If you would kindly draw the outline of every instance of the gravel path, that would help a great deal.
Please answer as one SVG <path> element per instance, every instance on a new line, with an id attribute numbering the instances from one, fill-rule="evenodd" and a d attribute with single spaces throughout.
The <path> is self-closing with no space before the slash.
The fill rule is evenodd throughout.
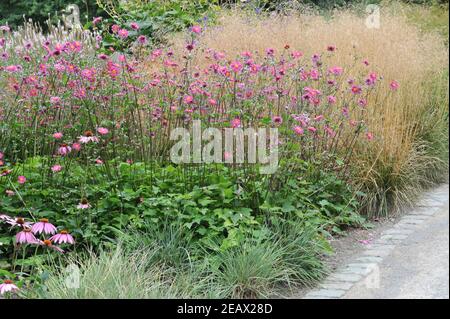
<path id="1" fill-rule="evenodd" d="M 338 265 L 336 271 L 315 289 L 303 293 L 297 297 L 318 299 L 337 298 L 355 298 L 359 299 L 372 298 L 384 299 L 401 298 L 449 298 L 449 202 L 448 185 L 444 185 L 426 193 L 414 209 L 394 222 L 387 223 L 376 230 L 373 238 L 369 239 L 367 246 L 363 249 L 349 249 L 355 253 L 351 256 L 344 254 L 346 262 Z"/>

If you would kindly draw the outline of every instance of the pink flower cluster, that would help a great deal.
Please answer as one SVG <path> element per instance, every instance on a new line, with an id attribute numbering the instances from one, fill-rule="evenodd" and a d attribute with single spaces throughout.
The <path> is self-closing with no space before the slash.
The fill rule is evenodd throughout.
<path id="1" fill-rule="evenodd" d="M 16 234 L 15 239 L 16 245 L 22 245 L 27 244 L 45 246 L 62 253 L 65 252 L 59 247 L 52 244 L 74 244 L 75 242 L 74 238 L 65 230 L 63 230 L 58 233 L 57 228 L 46 219 L 44 218 L 34 223 L 27 221 L 21 217 L 14 218 L 4 214 L 0 215 L 0 221 L 10 225 L 12 229 L 16 227 L 21 230 Z M 38 235 L 54 235 L 47 239 L 40 239 L 35 236 Z"/>

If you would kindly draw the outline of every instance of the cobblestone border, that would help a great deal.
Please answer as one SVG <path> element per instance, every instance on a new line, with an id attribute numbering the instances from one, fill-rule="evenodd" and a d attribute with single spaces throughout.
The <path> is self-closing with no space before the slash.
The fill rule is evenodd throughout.
<path id="1" fill-rule="evenodd" d="M 349 263 L 330 275 L 316 288 L 305 295 L 302 299 L 337 299 L 342 297 L 358 282 L 364 280 L 370 280 L 369 275 L 378 269 L 378 267 L 385 257 L 389 255 L 394 248 L 416 230 L 416 228 L 431 217 L 442 208 L 449 198 L 449 185 L 445 184 L 423 194 L 413 210 L 404 216 L 391 228 L 382 232 L 380 236 L 372 243 L 368 247 L 364 252 L 356 257 Z"/>

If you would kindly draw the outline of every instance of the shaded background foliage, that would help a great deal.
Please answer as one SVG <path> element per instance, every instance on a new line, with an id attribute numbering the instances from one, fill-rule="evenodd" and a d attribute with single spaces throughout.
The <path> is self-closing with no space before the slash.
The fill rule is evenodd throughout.
<path id="1" fill-rule="evenodd" d="M 56 15 L 60 16 L 68 5 L 75 4 L 80 8 L 80 19 L 83 24 L 94 16 L 103 15 L 107 14 L 97 5 L 96 0 L 16 0 L 2 0 L 0 3 L 0 24 L 7 24 L 13 27 L 20 26 L 23 22 L 25 16 L 26 20 L 30 18 L 34 21 L 44 25 L 44 23 L 50 16 L 56 19 Z"/>
<path id="2" fill-rule="evenodd" d="M 107 16 L 107 14 L 98 4 L 96 0 L 2 0 L 0 3 L 0 24 L 7 24 L 14 27 L 22 24 L 24 17 L 44 25 L 44 23 L 51 15 L 56 21 L 56 15 L 61 15 L 66 7 L 70 4 L 75 4 L 79 6 L 81 13 L 80 19 L 83 24 L 95 16 Z M 245 2 L 250 2 L 259 7 L 269 10 L 273 10 L 280 6 L 289 3 L 312 5 L 320 8 L 327 9 L 349 5 L 360 4 L 380 3 L 383 0 L 289 0 L 252 0 Z M 182 5 L 188 2 L 201 2 L 204 4 L 216 4 L 225 5 L 241 3 L 241 1 L 233 0 L 193 1 L 177 0 L 163 1 L 158 0 L 154 1 L 127 1 L 131 3 L 145 2 L 148 9 L 155 9 L 154 3 L 163 2 L 169 12 L 175 5 Z M 449 0 L 402 0 L 406 3 L 421 4 L 448 4 Z M 140 16 L 152 15 L 151 11 L 141 7 Z M 162 14 L 161 10 L 158 10 L 158 14 Z M 112 3 L 117 2 L 119 1 L 111 1 Z"/>

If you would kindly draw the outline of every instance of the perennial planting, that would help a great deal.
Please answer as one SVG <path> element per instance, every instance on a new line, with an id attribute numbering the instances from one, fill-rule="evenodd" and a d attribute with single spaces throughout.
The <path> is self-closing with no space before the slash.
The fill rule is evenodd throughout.
<path id="1" fill-rule="evenodd" d="M 380 138 L 369 126 L 371 110 L 382 107 L 384 101 L 377 98 L 382 90 L 386 99 L 402 90 L 402 84 L 394 78 L 385 78 L 373 63 L 364 57 L 355 57 L 353 66 L 334 64 L 341 49 L 332 43 L 323 43 L 323 50 L 310 55 L 287 43 L 281 47 L 269 47 L 262 51 L 245 51 L 235 55 L 201 44 L 206 25 L 194 25 L 186 33 L 183 48 L 150 46 L 147 37 L 139 34 L 139 23 L 111 24 L 106 19 L 93 18 L 94 32 L 73 34 L 68 38 L 17 36 L 6 25 L 0 28 L 0 263 L 0 295 L 18 296 L 46 282 L 42 275 L 49 263 L 61 262 L 65 266 L 64 256 L 88 248 L 96 252 L 134 233 L 163 233 L 168 224 L 178 224 L 195 248 L 189 260 L 200 262 L 206 253 L 239 258 L 239 246 L 247 247 L 250 238 L 260 243 L 270 239 L 281 245 L 282 240 L 271 235 L 278 224 L 287 224 L 315 244 L 348 226 L 362 224 L 357 201 L 365 194 L 352 192 L 354 154 Z M 222 132 L 231 127 L 248 133 L 243 141 L 247 150 L 251 145 L 253 130 L 277 128 L 278 137 L 275 143 L 265 143 L 267 152 L 278 151 L 277 169 L 272 174 L 259 174 L 260 163 L 250 163 L 248 156 L 241 159 L 232 147 L 210 163 L 204 160 L 176 163 L 171 161 L 171 150 L 177 141 L 170 134 L 177 127 L 193 132 L 194 123 L 201 123 L 201 129 L 215 128 Z M 312 253 L 302 252 L 310 259 L 288 264 L 294 268 L 281 277 L 307 284 L 319 278 L 324 271 L 320 259 L 327 249 L 302 242 Z M 258 290 L 240 290 L 233 286 L 224 295 L 238 297 L 258 297 Z M 208 275 L 217 270 L 226 271 L 228 265 L 215 261 Z M 173 266 L 170 260 L 163 258 L 154 265 Z M 105 38 L 114 38 L 116 50 L 104 42 Z M 220 152 L 227 147 L 220 140 Z M 210 141 L 203 136 L 203 146 Z M 197 63 L 199 58 L 208 63 Z"/>

